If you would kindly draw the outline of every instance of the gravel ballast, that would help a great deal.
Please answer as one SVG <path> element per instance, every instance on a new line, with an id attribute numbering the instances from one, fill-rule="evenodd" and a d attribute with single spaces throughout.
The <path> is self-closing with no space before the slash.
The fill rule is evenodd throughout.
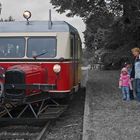
<path id="1" fill-rule="evenodd" d="M 83 122 L 84 109 L 85 95 L 85 91 L 83 90 L 81 90 L 77 93 L 76 93 L 73 99 L 69 104 L 69 106 L 65 113 L 56 120 L 55 120 L 48 133 L 46 136 L 46 139 L 49 140 L 82 140 Z"/>
<path id="2" fill-rule="evenodd" d="M 135 100 L 131 101 L 124 101 L 123 102 L 121 93 L 118 87 L 119 72 L 117 71 L 91 71 L 89 74 L 89 80 L 87 86 L 87 92 L 86 105 L 88 112 L 85 117 L 86 120 L 84 120 L 85 125 L 84 128 L 85 128 L 84 133 L 84 140 L 140 140 L 140 103 Z"/>

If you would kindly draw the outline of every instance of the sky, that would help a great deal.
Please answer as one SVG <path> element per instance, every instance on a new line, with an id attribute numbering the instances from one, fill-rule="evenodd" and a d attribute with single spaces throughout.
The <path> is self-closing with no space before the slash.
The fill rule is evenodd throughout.
<path id="1" fill-rule="evenodd" d="M 56 12 L 52 5 L 50 4 L 50 0 L 0 0 L 1 5 L 2 3 L 2 8 L 1 15 L 0 15 L 2 18 L 6 18 L 10 16 L 12 16 L 15 20 L 19 21 L 20 20 L 24 20 L 23 16 L 23 12 L 26 10 L 27 10 L 31 11 L 32 15 L 31 19 L 29 20 L 48 20 L 49 18 L 49 9 L 53 10 L 52 11 L 52 20 L 62 20 L 66 21 L 71 24 L 76 28 L 77 28 L 80 34 L 83 43 L 84 41 L 83 33 L 82 33 L 85 29 L 85 25 L 80 17 L 69 18 L 65 16 L 65 14 L 60 15 L 60 14 Z"/>

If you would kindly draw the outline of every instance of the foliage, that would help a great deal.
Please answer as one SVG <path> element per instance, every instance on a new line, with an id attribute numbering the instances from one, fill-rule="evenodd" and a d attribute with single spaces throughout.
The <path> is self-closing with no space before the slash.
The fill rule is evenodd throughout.
<path id="1" fill-rule="evenodd" d="M 60 13 L 62 13 L 67 12 L 67 16 L 72 16 L 77 15 L 81 17 L 85 17 L 90 14 L 90 12 L 94 9 L 95 3 L 97 3 L 98 0 L 51 0 L 50 2 L 54 5 L 56 5 L 53 7 L 58 9 L 56 10 Z M 103 0 L 99 0 L 101 1 Z"/>
<path id="2" fill-rule="evenodd" d="M 10 16 L 6 19 L 1 18 L 0 21 L 1 22 L 12 22 L 16 20 L 11 16 Z"/>
<path id="3" fill-rule="evenodd" d="M 109 63 L 113 63 L 118 60 L 119 62 L 123 57 L 130 56 L 130 49 L 136 46 L 140 48 L 140 1 L 138 0 L 51 0 L 51 2 L 60 14 L 66 12 L 68 17 L 69 16 L 78 16 L 82 17 L 86 25 L 86 29 L 84 33 L 85 37 L 85 44 L 86 48 L 89 53 L 87 53 L 89 57 L 94 57 L 98 49 L 107 52 L 103 50 L 112 50 L 112 55 L 106 55 L 106 60 L 111 61 L 109 60 L 115 61 Z M 102 35 L 100 34 L 99 29 L 102 30 L 107 30 Z M 106 53 L 102 53 L 100 54 L 104 54 Z"/>
<path id="4" fill-rule="evenodd" d="M 16 20 L 11 16 L 10 16 L 6 19 L 1 18 L 0 21 L 1 22 L 11 22 Z M 0 13 L 1 15 L 2 8 L 2 4 L 0 2 Z"/>

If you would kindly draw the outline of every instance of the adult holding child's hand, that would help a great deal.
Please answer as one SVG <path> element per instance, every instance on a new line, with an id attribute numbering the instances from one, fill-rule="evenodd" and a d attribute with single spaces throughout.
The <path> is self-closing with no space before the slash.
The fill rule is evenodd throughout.
<path id="1" fill-rule="evenodd" d="M 139 102 L 140 100 L 140 48 L 133 48 L 131 51 L 134 57 L 135 57 L 135 61 L 134 61 L 131 74 L 131 78 L 132 80 L 135 79 L 135 87 L 136 97 Z"/>

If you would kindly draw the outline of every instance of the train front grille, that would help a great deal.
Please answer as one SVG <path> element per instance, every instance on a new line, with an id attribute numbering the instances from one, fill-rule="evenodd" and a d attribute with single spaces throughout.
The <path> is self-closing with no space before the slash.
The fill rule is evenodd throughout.
<path id="1" fill-rule="evenodd" d="M 11 100 L 22 99 L 25 97 L 25 87 L 24 89 L 25 81 L 25 73 L 22 71 L 17 69 L 14 69 L 6 71 L 5 76 L 5 80 L 4 93 L 6 98 L 10 98 Z M 20 89 L 19 87 L 20 85 Z"/>

